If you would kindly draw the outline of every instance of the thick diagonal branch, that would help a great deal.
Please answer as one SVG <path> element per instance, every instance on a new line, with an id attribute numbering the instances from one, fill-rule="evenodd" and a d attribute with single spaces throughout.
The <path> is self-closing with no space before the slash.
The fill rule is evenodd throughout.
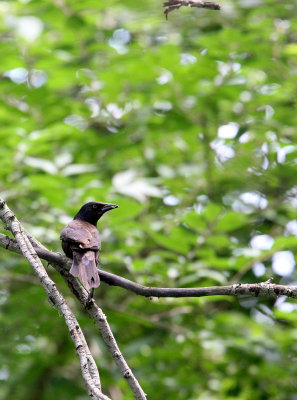
<path id="1" fill-rule="evenodd" d="M 72 261 L 66 257 L 60 254 L 48 251 L 43 245 L 42 248 L 38 247 L 34 247 L 35 251 L 41 258 L 50 262 L 62 276 L 73 293 L 77 298 L 93 320 L 100 331 L 104 340 L 116 364 L 120 370 L 123 376 L 127 381 L 136 400 L 146 400 L 146 395 L 143 391 L 138 381 L 132 371 L 129 367 L 118 346 L 107 320 L 106 316 L 93 300 L 90 307 L 88 300 L 88 295 L 86 291 L 78 281 L 68 272 L 71 266 Z M 0 233 L 0 246 L 14 252 L 21 253 L 18 243 L 13 239 Z M 35 238 L 31 236 L 30 241 L 38 246 L 38 242 Z"/>
<path id="2" fill-rule="evenodd" d="M 76 318 L 60 293 L 57 289 L 55 283 L 51 280 L 41 262 L 32 244 L 23 228 L 15 216 L 2 199 L 0 199 L 0 217 L 8 229 L 12 232 L 16 239 L 17 245 L 24 256 L 29 262 L 40 281 L 48 296 L 50 302 L 60 311 L 64 318 L 75 346 L 77 354 L 80 360 L 82 375 L 88 390 L 90 397 L 95 400 L 110 400 L 107 396 L 102 393 L 98 369 L 88 347 L 83 333 Z"/>
<path id="3" fill-rule="evenodd" d="M 66 257 L 60 256 L 64 259 L 66 259 L 66 263 L 61 263 L 61 264 L 48 259 L 51 263 L 62 276 L 73 293 L 84 307 L 90 318 L 92 318 L 102 335 L 104 341 L 122 375 L 126 380 L 136 400 L 146 400 L 146 396 L 139 383 L 132 371 L 129 367 L 119 348 L 109 325 L 106 316 L 93 299 L 90 306 L 88 299 L 88 294 L 76 278 L 69 274 L 69 261 Z M 60 255 L 56 253 L 47 252 L 58 257 L 54 257 L 56 261 Z M 0 238 L 0 246 L 1 244 L 1 236 Z"/>

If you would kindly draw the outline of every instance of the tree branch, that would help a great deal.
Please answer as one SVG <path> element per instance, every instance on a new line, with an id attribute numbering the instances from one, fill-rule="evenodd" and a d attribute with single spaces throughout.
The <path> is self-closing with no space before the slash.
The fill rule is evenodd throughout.
<path id="1" fill-rule="evenodd" d="M 196 288 L 161 288 L 144 286 L 114 274 L 99 269 L 100 279 L 111 286 L 119 286 L 136 294 L 146 297 L 201 297 L 217 295 L 225 295 L 234 296 L 246 294 L 258 297 L 276 297 L 282 295 L 297 299 L 297 285 L 283 285 L 273 284 L 269 281 L 265 282 L 249 284 L 235 284 L 227 286 L 219 286 Z M 67 272 L 71 267 L 72 261 L 66 257 L 60 254 L 46 250 L 35 248 L 35 249 L 40 258 L 55 264 L 57 266 L 62 267 L 61 271 Z M 14 252 L 21 253 L 15 240 L 0 233 L 0 246 Z M 70 278 L 72 277 L 68 274 Z"/>
<path id="2" fill-rule="evenodd" d="M 77 320 L 63 297 L 57 289 L 55 284 L 49 277 L 25 231 L 15 216 L 2 199 L 0 199 L 0 217 L 7 227 L 14 235 L 20 251 L 29 262 L 40 281 L 48 296 L 50 303 L 56 307 L 60 311 L 64 318 L 75 346 L 77 354 L 80 360 L 82 375 L 91 398 L 95 400 L 111 400 L 101 392 L 101 386 L 99 374 L 97 367 L 89 349 L 82 331 Z M 9 239 L 8 243 L 13 240 Z M 13 243 L 14 247 L 17 244 Z"/>
<path id="3" fill-rule="evenodd" d="M 90 306 L 88 299 L 88 293 L 78 281 L 78 280 L 68 273 L 73 261 L 59 253 L 55 253 L 48 250 L 43 246 L 40 249 L 39 243 L 34 237 L 30 235 L 30 242 L 35 244 L 34 250 L 40 258 L 50 262 L 54 267 L 62 276 L 73 293 L 77 298 L 88 313 L 89 317 L 93 319 L 95 323 L 102 335 L 103 339 L 122 375 L 127 381 L 131 389 L 136 400 L 146 400 L 146 396 L 132 371 L 129 367 L 120 350 L 108 323 L 106 316 L 93 299 Z M 0 233 L 0 246 L 14 252 L 22 254 L 17 241 Z"/>
<path id="4" fill-rule="evenodd" d="M 136 400 L 146 400 L 146 396 L 123 356 L 118 346 L 104 314 L 93 299 L 90 305 L 87 300 L 88 294 L 79 281 L 69 274 L 72 261 L 61 254 L 49 251 L 32 236 L 28 236 L 4 202 L 0 200 L 0 217 L 13 232 L 17 240 L 0 233 L 0 247 L 18 253 L 23 253 L 30 262 L 47 292 L 50 300 L 54 299 L 54 304 L 62 311 L 76 347 L 82 365 L 86 371 L 82 367 L 83 376 L 90 392 L 89 381 L 93 382 L 100 378 L 96 374 L 97 369 L 93 359 L 89 357 L 85 363 L 86 358 L 84 351 L 87 345 L 77 322 L 57 289 L 46 273 L 38 257 L 50 262 L 61 275 L 87 312 L 89 316 L 93 318 L 113 358 L 130 387 Z M 99 269 L 100 279 L 111 286 L 119 286 L 136 294 L 147 297 L 198 297 L 218 295 L 225 295 L 234 296 L 246 294 L 259 297 L 276 297 L 282 295 L 297 299 L 297 286 L 289 286 L 272 284 L 271 280 L 254 284 L 236 284 L 228 286 L 218 286 L 199 288 L 165 288 L 149 287 L 141 285 L 119 276 Z M 92 389 L 93 398 L 108 400 L 107 396 L 102 394 L 99 388 Z"/>
<path id="5" fill-rule="evenodd" d="M 72 263 L 70 259 L 59 254 L 41 250 L 44 256 L 46 254 L 44 258 L 51 262 L 54 267 L 62 276 L 73 293 L 86 311 L 90 318 L 92 318 L 102 335 L 104 341 L 122 375 L 127 381 L 136 400 L 146 400 L 146 395 L 142 389 L 138 381 L 129 367 L 119 348 L 109 325 L 106 317 L 101 308 L 95 303 L 93 298 L 91 302 L 91 306 L 88 300 L 88 293 L 78 281 L 78 280 L 68 273 Z M 0 247 L 2 239 L 0 236 Z M 38 248 L 36 252 L 40 252 Z M 61 263 L 60 257 L 63 259 Z M 55 259 L 58 263 L 53 261 Z"/>
<path id="6" fill-rule="evenodd" d="M 179 9 L 182 6 L 194 7 L 201 8 L 205 8 L 215 10 L 220 10 L 221 6 L 216 2 L 212 2 L 195 0 L 168 0 L 163 3 L 163 6 L 166 7 L 164 11 L 165 17 L 166 15 L 166 19 L 168 19 L 168 14 L 175 9 Z"/>

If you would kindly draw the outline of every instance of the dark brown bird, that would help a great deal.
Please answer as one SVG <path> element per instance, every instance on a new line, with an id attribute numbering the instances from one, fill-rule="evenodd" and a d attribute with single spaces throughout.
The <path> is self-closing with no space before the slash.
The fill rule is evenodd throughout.
<path id="1" fill-rule="evenodd" d="M 62 230 L 60 237 L 62 241 L 62 247 L 67 257 L 73 259 L 73 263 L 70 272 L 73 276 L 78 277 L 88 291 L 89 290 L 97 287 L 101 284 L 97 267 L 99 259 L 99 252 L 101 248 L 101 241 L 99 232 L 97 228 L 97 223 L 104 213 L 119 206 L 113 204 L 98 202 L 90 202 L 83 205 L 72 221 Z"/>

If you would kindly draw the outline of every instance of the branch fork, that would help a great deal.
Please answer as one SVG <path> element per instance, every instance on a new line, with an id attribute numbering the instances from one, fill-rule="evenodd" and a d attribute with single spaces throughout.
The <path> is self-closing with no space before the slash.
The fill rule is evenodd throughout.
<path id="1" fill-rule="evenodd" d="M 162 3 L 165 8 L 164 13 L 167 21 L 169 12 L 174 11 L 172 10 L 178 9 L 182 6 L 204 8 L 215 10 L 220 10 L 221 6 L 216 2 L 203 1 L 195 0 L 169 0 Z"/>
<path id="2" fill-rule="evenodd" d="M 90 397 L 94 400 L 111 400 L 109 397 L 102 393 L 99 373 L 98 369 L 79 324 L 75 316 L 52 280 L 47 273 L 37 253 L 40 252 L 49 251 L 43 246 L 32 236 L 28 235 L 18 220 L 6 204 L 4 200 L 0 199 L 0 218 L 4 223 L 8 230 L 12 232 L 16 240 L 1 234 L 1 240 L 5 241 L 3 247 L 23 254 L 30 264 L 47 294 L 50 303 L 54 305 L 60 312 L 64 318 L 74 344 L 80 362 L 82 375 Z M 57 265 L 58 270 L 90 316 L 94 319 L 102 334 L 104 340 L 112 354 L 117 352 L 116 362 L 130 386 L 136 400 L 146 400 L 146 396 L 132 372 L 129 368 L 120 351 L 104 314 L 93 300 L 90 306 L 88 302 L 88 296 L 86 291 L 74 277 L 70 275 L 68 271 Z M 129 370 L 129 376 L 125 373 Z"/>

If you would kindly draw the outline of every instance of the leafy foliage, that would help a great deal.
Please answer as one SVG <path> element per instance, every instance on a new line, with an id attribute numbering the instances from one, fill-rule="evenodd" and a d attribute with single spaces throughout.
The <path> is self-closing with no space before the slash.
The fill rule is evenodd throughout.
<path id="1" fill-rule="evenodd" d="M 59 1 L 16 0 L 1 3 L 1 105 L 1 193 L 31 233 L 51 249 L 60 252 L 59 231 L 83 203 L 91 199 L 118 203 L 120 208 L 105 216 L 100 224 L 103 242 L 101 267 L 146 285 L 188 287 L 228 284 L 235 281 L 254 282 L 274 276 L 276 281 L 291 283 L 295 281 L 296 219 L 296 124 L 296 11 L 292 1 L 272 2 L 268 0 L 222 2 L 222 12 L 188 9 L 172 13 L 166 23 L 159 2 L 73 0 Z M 110 322 L 123 352 L 151 399 L 259 400 L 296 400 L 296 305 L 283 297 L 275 301 L 251 298 L 158 299 L 151 301 L 103 284 L 96 295 Z M 41 400 L 72 398 L 76 400 L 87 399 L 73 347 L 62 320 L 50 306 L 29 267 L 22 259 L 3 250 L 1 254 L 0 375 L 0 399 Z M 63 282 L 49 266 L 49 271 L 80 318 L 99 366 L 105 392 L 115 400 L 132 398 L 129 390 L 110 358 L 98 334 L 73 300 Z"/>

